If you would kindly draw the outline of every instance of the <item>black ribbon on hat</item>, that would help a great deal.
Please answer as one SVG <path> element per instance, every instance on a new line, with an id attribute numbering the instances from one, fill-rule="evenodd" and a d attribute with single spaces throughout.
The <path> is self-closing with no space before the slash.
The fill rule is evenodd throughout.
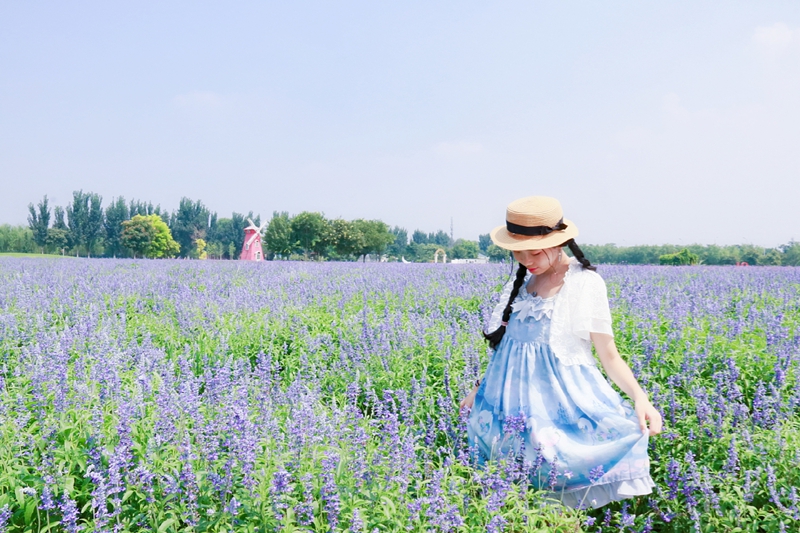
<path id="1" fill-rule="evenodd" d="M 523 226 L 507 221 L 506 223 L 508 232 L 515 234 L 526 236 L 540 236 L 547 235 L 555 231 L 560 231 L 565 229 L 569 226 L 563 223 L 563 218 L 552 227 L 544 226 Z"/>

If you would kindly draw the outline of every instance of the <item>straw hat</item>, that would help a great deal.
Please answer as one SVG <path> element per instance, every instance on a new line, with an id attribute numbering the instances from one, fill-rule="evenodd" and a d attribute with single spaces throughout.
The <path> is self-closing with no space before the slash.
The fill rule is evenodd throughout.
<path id="1" fill-rule="evenodd" d="M 578 229 L 572 221 L 563 218 L 563 210 L 557 199 L 541 196 L 531 196 L 516 200 L 508 205 L 506 215 L 506 225 L 495 228 L 490 235 L 493 242 L 499 247 L 513 251 L 542 249 L 558 246 L 578 235 Z"/>

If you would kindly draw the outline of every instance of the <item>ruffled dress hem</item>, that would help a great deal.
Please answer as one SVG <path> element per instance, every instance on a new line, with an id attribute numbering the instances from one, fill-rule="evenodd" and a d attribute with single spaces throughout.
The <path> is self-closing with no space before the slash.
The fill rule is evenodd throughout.
<path id="1" fill-rule="evenodd" d="M 650 475 L 634 479 L 624 480 L 574 489 L 567 490 L 562 493 L 560 491 L 548 492 L 546 498 L 559 501 L 565 505 L 574 508 L 597 508 L 602 507 L 613 501 L 617 501 L 638 496 L 650 494 L 655 485 Z"/>

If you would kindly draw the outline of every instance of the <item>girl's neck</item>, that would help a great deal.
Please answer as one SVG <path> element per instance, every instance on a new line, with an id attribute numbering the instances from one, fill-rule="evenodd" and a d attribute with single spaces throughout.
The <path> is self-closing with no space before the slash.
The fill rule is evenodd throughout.
<path id="1" fill-rule="evenodd" d="M 563 253 L 561 259 L 555 263 L 545 271 L 532 277 L 528 285 L 527 289 L 529 293 L 538 295 L 544 298 L 548 298 L 553 296 L 558 293 L 563 284 L 565 275 L 570 266 L 570 259 Z"/>

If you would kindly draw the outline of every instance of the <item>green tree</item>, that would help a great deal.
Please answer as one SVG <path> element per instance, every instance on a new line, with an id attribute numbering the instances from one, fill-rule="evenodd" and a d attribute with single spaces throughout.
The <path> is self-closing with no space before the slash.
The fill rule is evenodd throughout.
<path id="1" fill-rule="evenodd" d="M 324 250 L 327 244 L 326 240 L 328 225 L 327 221 L 321 213 L 306 211 L 294 216 L 291 221 L 291 238 L 299 247 L 302 252 L 307 255 L 318 254 L 320 250 Z"/>
<path id="2" fill-rule="evenodd" d="M 415 230 L 412 235 L 411 242 L 418 244 L 425 244 L 429 243 L 427 234 L 419 230 Z"/>
<path id="3" fill-rule="evenodd" d="M 473 241 L 458 239 L 454 244 L 451 250 L 451 257 L 454 259 L 476 259 L 480 251 L 478 243 Z"/>
<path id="4" fill-rule="evenodd" d="M 93 253 L 97 254 L 98 245 L 102 239 L 104 232 L 104 213 L 102 207 L 102 197 L 94 193 L 89 193 L 89 201 L 85 231 L 85 237 L 87 249 L 87 254 Z"/>
<path id="5" fill-rule="evenodd" d="M 53 211 L 54 219 L 53 228 L 61 229 L 69 232 L 68 227 L 65 221 L 65 213 L 64 209 L 60 206 L 56 206 Z"/>
<path id="6" fill-rule="evenodd" d="M 129 207 L 129 216 L 132 217 L 138 214 L 141 215 L 148 215 L 157 214 L 165 221 L 170 219 L 169 213 L 161 209 L 160 204 L 154 207 L 152 203 L 136 200 L 131 200 Z"/>
<path id="7" fill-rule="evenodd" d="M 81 191 L 73 191 L 73 201 L 67 206 L 66 211 L 69 227 L 70 245 L 74 247 L 76 252 L 85 252 L 88 256 L 92 253 L 100 238 L 103 227 L 102 197 L 94 193 L 85 193 Z"/>
<path id="8" fill-rule="evenodd" d="M 675 266 L 688 265 L 694 265 L 699 264 L 700 259 L 698 255 L 693 253 L 686 248 L 684 248 L 679 251 L 674 253 L 661 255 L 659 259 L 659 264 L 664 265 L 671 265 Z"/>
<path id="9" fill-rule="evenodd" d="M 188 257 L 193 249 L 195 241 L 200 238 L 205 239 L 208 232 L 210 220 L 210 213 L 200 200 L 195 202 L 185 197 L 180 199 L 179 207 L 172 217 L 170 227 L 174 238 L 180 246 L 181 252 L 181 256 Z"/>
<path id="10" fill-rule="evenodd" d="M 336 219 L 329 222 L 329 234 L 328 241 L 338 256 L 345 258 L 353 256 L 359 253 L 365 247 L 365 237 L 359 229 L 352 223 L 342 219 Z"/>
<path id="11" fill-rule="evenodd" d="M 38 211 L 31 202 L 28 207 L 29 211 L 28 220 L 29 227 L 33 233 L 34 242 L 41 247 L 42 254 L 44 249 L 47 244 L 48 230 L 50 219 L 50 211 L 46 194 L 41 202 L 38 203 Z"/>
<path id="12" fill-rule="evenodd" d="M 173 239 L 169 228 L 159 215 L 138 215 L 122 223 L 123 227 L 121 238 L 123 245 L 131 251 L 135 257 L 139 255 L 150 258 L 164 258 L 173 257 L 179 253 L 180 249 L 179 244 Z"/>
<path id="13" fill-rule="evenodd" d="M 386 253 L 389 255 L 399 259 L 407 254 L 408 238 L 408 234 L 405 229 L 396 226 L 390 230 L 394 237 L 394 241 L 387 246 Z"/>
<path id="14" fill-rule="evenodd" d="M 781 251 L 783 255 L 782 260 L 782 265 L 800 266 L 800 242 L 792 240 L 787 244 L 780 247 Z"/>
<path id="15" fill-rule="evenodd" d="M 53 227 L 48 229 L 47 244 L 50 249 L 57 250 L 63 255 L 69 241 L 68 237 L 69 235 L 67 230 L 59 228 Z"/>
<path id="16" fill-rule="evenodd" d="M 275 211 L 266 228 L 264 240 L 267 249 L 272 255 L 276 255 L 285 259 L 289 257 L 298 244 L 293 240 L 292 221 L 287 212 L 279 212 Z"/>
<path id="17" fill-rule="evenodd" d="M 173 238 L 169 228 L 159 215 L 155 214 L 147 216 L 155 230 L 155 234 L 147 252 L 147 257 L 152 258 L 169 258 L 174 257 L 180 253 L 180 245 Z"/>
<path id="18" fill-rule="evenodd" d="M 782 260 L 783 254 L 777 249 L 772 248 L 765 250 L 765 253 L 760 256 L 757 261 L 757 265 L 772 266 L 779 266 L 782 264 Z"/>
<path id="19" fill-rule="evenodd" d="M 490 237 L 490 234 L 485 234 L 479 235 L 478 243 L 480 251 L 485 254 L 487 253 L 488 247 L 493 244 Z"/>
<path id="20" fill-rule="evenodd" d="M 225 253 L 223 246 L 220 242 L 213 241 L 209 242 L 206 248 L 207 255 L 211 258 L 222 259 Z"/>
<path id="21" fill-rule="evenodd" d="M 234 259 L 228 255 L 228 249 L 229 245 L 233 245 L 234 249 L 238 239 L 234 229 L 233 220 L 230 218 L 215 219 L 214 223 L 210 226 L 208 234 L 208 253 L 212 256 L 218 255 L 219 258 L 224 257 L 228 259 Z"/>
<path id="22" fill-rule="evenodd" d="M 195 249 L 193 250 L 191 255 L 193 259 L 198 259 L 203 260 L 207 259 L 208 255 L 206 251 L 206 246 L 207 248 L 206 242 L 202 239 L 197 239 L 195 242 Z"/>
<path id="23" fill-rule="evenodd" d="M 508 251 L 493 244 L 487 248 L 487 255 L 491 261 L 500 262 L 504 260 L 509 257 L 509 251 Z"/>
<path id="24" fill-rule="evenodd" d="M 122 223 L 123 229 L 121 235 L 121 242 L 132 254 L 135 259 L 137 256 L 146 257 L 148 252 L 156 234 L 156 230 L 150 217 L 136 214 L 133 218 Z"/>
<path id="25" fill-rule="evenodd" d="M 366 260 L 366 255 L 370 254 L 381 255 L 387 246 L 395 240 L 395 236 L 389 230 L 388 226 L 383 222 L 379 220 L 368 220 L 359 219 L 352 221 L 353 228 L 362 234 L 364 242 L 363 247 L 356 252 Z"/>
<path id="26" fill-rule="evenodd" d="M 81 247 L 85 246 L 85 229 L 88 223 L 88 196 L 84 195 L 83 191 L 75 191 L 73 194 L 73 202 L 67 205 L 66 210 L 67 219 L 69 228 L 70 246 L 75 248 L 77 253 Z"/>
<path id="27" fill-rule="evenodd" d="M 125 247 L 121 244 L 122 222 L 130 218 L 130 211 L 123 197 L 119 197 L 111 202 L 105 211 L 104 227 L 105 231 L 105 255 L 116 257 L 125 255 Z"/>
<path id="28" fill-rule="evenodd" d="M 740 261 L 746 262 L 750 265 L 757 265 L 761 256 L 764 254 L 763 248 L 752 245 L 747 244 L 739 246 L 740 254 Z"/>
<path id="29" fill-rule="evenodd" d="M 38 251 L 36 243 L 33 237 L 33 233 L 28 227 L 22 226 L 13 226 L 6 224 L 0 225 L 0 252 L 5 253 L 11 252 L 24 253 L 34 253 Z"/>
<path id="30" fill-rule="evenodd" d="M 444 230 L 440 230 L 435 233 L 430 233 L 428 236 L 428 242 L 436 244 L 442 247 L 448 247 L 453 244 L 452 240 L 448 234 Z"/>
<path id="31" fill-rule="evenodd" d="M 412 260 L 415 262 L 433 262 L 436 251 L 444 248 L 434 243 L 418 244 L 412 243 L 408 245 L 409 251 L 409 257 L 406 257 L 407 260 Z M 442 260 L 441 253 L 439 260 Z"/>

